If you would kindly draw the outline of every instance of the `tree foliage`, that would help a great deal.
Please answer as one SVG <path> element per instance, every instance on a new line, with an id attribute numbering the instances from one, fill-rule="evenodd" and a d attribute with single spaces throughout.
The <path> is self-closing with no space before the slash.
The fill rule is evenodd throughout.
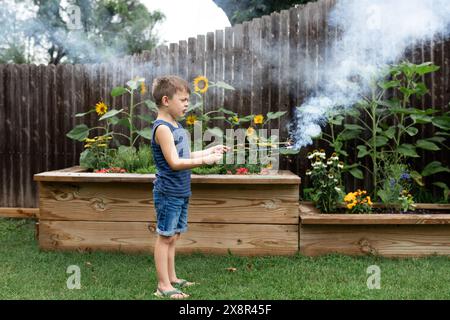
<path id="1" fill-rule="evenodd" d="M 244 21 L 248 21 L 264 15 L 268 15 L 273 12 L 288 9 L 297 4 L 303 4 L 317 0 L 213 0 L 218 6 L 224 10 L 233 25 L 241 23 Z"/>
<path id="2" fill-rule="evenodd" d="M 13 25 L 20 26 L 19 29 L 14 30 L 15 38 L 14 42 L 0 38 L 0 48 L 4 48 L 1 52 L 7 55 L 3 60 L 12 60 L 17 63 L 24 61 L 13 56 L 13 51 L 24 52 L 23 44 L 29 42 L 33 44 L 32 53 L 44 52 L 48 64 L 58 64 L 63 62 L 76 63 L 91 63 L 104 61 L 109 58 L 140 53 L 145 50 L 151 50 L 157 45 L 159 40 L 153 30 L 155 25 L 165 18 L 160 11 L 149 12 L 145 6 L 138 0 L 121 1 L 117 0 L 74 0 L 70 1 L 54 0 L 11 0 L 10 2 L 16 3 L 20 2 L 25 3 L 30 12 L 34 11 L 34 15 L 24 20 L 12 19 Z M 4 8 L 0 12 L 7 12 Z"/>

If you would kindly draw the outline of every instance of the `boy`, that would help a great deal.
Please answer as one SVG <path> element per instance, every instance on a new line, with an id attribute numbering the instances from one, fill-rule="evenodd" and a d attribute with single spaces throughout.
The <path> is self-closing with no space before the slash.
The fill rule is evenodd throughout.
<path id="1" fill-rule="evenodd" d="M 212 164 L 221 160 L 224 152 L 229 151 L 228 147 L 220 145 L 196 152 L 190 152 L 190 142 L 185 130 L 176 119 L 185 115 L 188 106 L 190 91 L 188 83 L 184 80 L 176 76 L 163 76 L 154 80 L 152 88 L 152 94 L 158 107 L 158 115 L 153 125 L 152 134 L 152 151 L 157 170 L 153 191 L 154 205 L 157 217 L 157 239 L 155 244 L 154 255 L 158 281 L 157 290 L 154 295 L 176 299 L 188 298 L 187 294 L 183 293 L 180 289 L 194 284 L 176 276 L 175 267 L 175 245 L 181 234 L 187 231 L 188 204 L 191 193 L 190 183 L 191 173 L 190 169 L 207 164 Z"/>

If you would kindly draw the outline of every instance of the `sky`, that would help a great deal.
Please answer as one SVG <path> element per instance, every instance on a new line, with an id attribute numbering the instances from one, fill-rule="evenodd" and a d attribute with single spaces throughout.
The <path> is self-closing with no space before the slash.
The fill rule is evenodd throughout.
<path id="1" fill-rule="evenodd" d="M 213 32 L 216 30 L 222 30 L 226 27 L 231 26 L 228 18 L 222 9 L 217 6 L 212 0 L 140 0 L 151 11 L 158 9 L 164 13 L 166 17 L 165 21 L 154 29 L 162 40 L 170 43 L 178 43 L 179 40 L 186 40 L 190 37 L 195 37 L 200 34 L 206 35 L 207 32 Z"/>

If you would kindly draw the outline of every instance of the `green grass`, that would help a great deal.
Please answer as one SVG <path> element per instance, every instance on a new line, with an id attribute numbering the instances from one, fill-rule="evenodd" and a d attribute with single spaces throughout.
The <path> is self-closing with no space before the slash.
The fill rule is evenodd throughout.
<path id="1" fill-rule="evenodd" d="M 298 255 L 290 257 L 240 257 L 231 255 L 221 256 L 195 254 L 193 255 L 177 255 L 177 271 L 179 276 L 201 284 L 186 290 L 195 299 L 450 299 L 450 257 L 432 257 L 420 259 L 389 259 L 374 257 L 350 257 L 335 255 L 313 258 Z M 0 299 L 157 299 L 153 294 L 156 283 L 156 278 L 152 256 L 143 254 L 139 255 L 97 252 L 90 253 L 68 252 L 41 252 L 34 237 L 34 222 L 30 220 L 0 219 Z M 78 265 L 81 270 L 81 289 L 68 290 L 65 284 L 69 276 L 66 271 L 70 265 Z M 368 290 L 366 282 L 369 275 L 365 272 L 370 265 L 378 265 L 381 269 L 381 289 Z M 226 271 L 230 267 L 237 268 L 235 272 Z"/>

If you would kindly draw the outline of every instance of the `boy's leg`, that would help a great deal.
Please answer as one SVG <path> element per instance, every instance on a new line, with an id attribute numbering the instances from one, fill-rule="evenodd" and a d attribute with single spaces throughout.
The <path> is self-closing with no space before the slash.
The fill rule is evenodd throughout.
<path id="1" fill-rule="evenodd" d="M 170 291 L 175 289 L 172 285 L 169 278 L 168 268 L 169 256 L 169 248 L 175 241 L 176 236 L 169 237 L 158 235 L 155 245 L 154 254 L 155 263 L 158 279 L 158 288 L 163 291 Z M 188 295 L 182 294 L 174 294 L 171 298 L 184 298 Z"/>
<path id="2" fill-rule="evenodd" d="M 180 235 L 178 232 L 174 237 L 174 241 L 169 245 L 168 252 L 168 273 L 169 279 L 171 283 L 179 281 L 176 275 L 175 266 L 175 261 L 176 241 L 179 239 Z"/>

